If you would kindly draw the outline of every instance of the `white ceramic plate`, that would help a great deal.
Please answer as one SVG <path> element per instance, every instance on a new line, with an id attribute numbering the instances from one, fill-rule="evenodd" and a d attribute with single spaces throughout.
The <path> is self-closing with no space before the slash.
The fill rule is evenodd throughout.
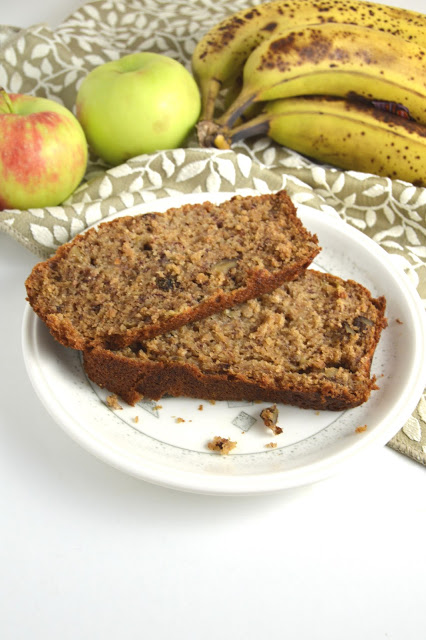
<path id="1" fill-rule="evenodd" d="M 334 473 L 360 453 L 374 446 L 383 446 L 403 425 L 415 407 L 425 385 L 426 339 L 422 305 L 418 295 L 406 276 L 395 267 L 390 256 L 365 235 L 341 221 L 337 214 L 322 213 L 301 205 L 297 209 L 306 227 L 317 234 L 322 248 L 314 266 L 342 277 L 355 279 L 369 288 L 374 296 L 386 295 L 388 326 L 383 333 L 374 358 L 373 369 L 380 387 L 363 406 L 344 412 L 317 412 L 279 405 L 279 425 L 285 430 L 277 437 L 264 425 L 259 414 L 266 404 L 221 402 L 211 403 L 201 400 L 165 398 L 158 402 L 142 402 L 133 408 L 122 403 L 122 410 L 112 410 L 105 404 L 107 393 L 88 381 L 83 370 L 79 353 L 61 346 L 51 336 L 43 324 L 28 306 L 23 318 L 23 353 L 29 377 L 40 399 L 57 423 L 86 449 L 106 462 L 128 473 L 148 481 L 177 489 L 214 494 L 253 494 L 278 490 L 314 482 Z M 188 202 L 228 200 L 233 194 L 221 193 L 167 198 L 127 210 L 119 215 L 159 211 Z M 231 455 L 223 456 L 209 450 L 206 445 L 216 434 L 238 442 Z M 267 448 L 269 442 L 277 443 L 276 448 Z M 366 430 L 357 432 L 365 424 Z"/>

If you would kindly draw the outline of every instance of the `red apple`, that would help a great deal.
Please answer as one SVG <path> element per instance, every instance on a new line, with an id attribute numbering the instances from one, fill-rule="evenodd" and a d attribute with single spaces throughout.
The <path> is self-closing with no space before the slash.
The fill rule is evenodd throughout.
<path id="1" fill-rule="evenodd" d="M 22 209 L 59 205 L 72 193 L 82 180 L 86 169 L 88 152 L 85 135 L 77 119 L 67 108 L 51 100 L 22 94 L 7 94 L 4 90 L 0 90 L 0 210 L 13 208 Z"/>

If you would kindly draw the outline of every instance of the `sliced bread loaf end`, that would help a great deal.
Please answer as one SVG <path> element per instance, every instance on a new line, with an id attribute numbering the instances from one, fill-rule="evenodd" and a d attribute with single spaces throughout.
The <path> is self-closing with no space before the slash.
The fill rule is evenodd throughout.
<path id="1" fill-rule="evenodd" d="M 311 262 L 320 250 L 316 236 L 307 231 L 296 214 L 296 210 L 285 191 L 272 194 L 245 197 L 237 196 L 219 205 L 209 203 L 187 205 L 160 213 L 121 217 L 99 225 L 60 247 L 52 258 L 35 266 L 26 283 L 28 301 L 59 342 L 72 348 L 84 349 L 98 345 L 110 348 L 117 348 L 158 335 L 265 293 L 298 276 Z"/>

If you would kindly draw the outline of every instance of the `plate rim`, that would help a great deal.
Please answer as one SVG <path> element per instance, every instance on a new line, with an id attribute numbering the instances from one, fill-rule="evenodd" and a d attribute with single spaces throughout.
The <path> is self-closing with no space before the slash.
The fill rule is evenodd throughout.
<path id="1" fill-rule="evenodd" d="M 418 350 L 417 365 L 411 372 L 417 372 L 416 378 L 417 384 L 413 384 L 409 398 L 399 402 L 398 410 L 391 422 L 400 424 L 392 432 L 384 428 L 372 430 L 367 437 L 359 439 L 343 450 L 301 467 L 253 475 L 227 475 L 209 474 L 172 468 L 172 478 L 170 465 L 161 465 L 147 462 L 142 471 L 133 459 L 123 460 L 122 453 L 114 451 L 112 446 L 100 450 L 93 435 L 82 429 L 78 421 L 67 415 L 59 399 L 46 397 L 40 384 L 40 379 L 36 374 L 36 369 L 40 368 L 40 363 L 34 359 L 36 323 L 43 324 L 27 302 L 24 312 L 21 331 L 21 342 L 26 370 L 37 396 L 54 421 L 76 442 L 95 457 L 132 476 L 157 485 L 188 492 L 218 495 L 254 495 L 273 492 L 310 484 L 335 474 L 352 460 L 358 459 L 359 454 L 375 446 L 384 445 L 403 425 L 402 420 L 408 419 L 420 398 L 426 379 L 426 357 L 420 357 L 422 352 L 426 356 L 426 329 L 421 300 L 416 289 L 404 272 L 393 263 L 389 254 L 368 236 L 341 219 L 339 215 L 316 209 L 305 204 L 295 204 L 299 211 L 303 210 L 324 216 L 338 223 L 339 231 L 362 240 L 364 244 L 374 247 L 375 252 L 394 278 L 398 280 L 411 300 L 410 311 L 414 308 L 418 315 L 410 314 L 417 326 L 416 336 L 420 335 L 423 348 Z M 189 200 L 226 199 L 237 192 L 200 193 L 194 194 L 184 194 L 162 198 L 138 205 L 113 214 L 107 218 L 134 214 L 148 207 L 153 211 L 156 204 L 166 201 L 178 202 L 179 206 Z"/>

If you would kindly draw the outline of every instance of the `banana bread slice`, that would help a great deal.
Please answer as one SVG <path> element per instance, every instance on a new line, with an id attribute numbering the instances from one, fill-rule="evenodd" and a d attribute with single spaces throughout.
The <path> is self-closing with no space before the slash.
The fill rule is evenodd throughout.
<path id="1" fill-rule="evenodd" d="M 294 278 L 309 265 L 320 249 L 317 238 L 304 228 L 288 195 L 281 191 L 274 194 L 246 197 L 236 196 L 223 204 L 215 205 L 209 202 L 170 209 L 166 212 L 122 217 L 102 224 L 96 229 L 91 229 L 59 248 L 53 257 L 35 266 L 26 283 L 28 301 L 58 341 L 66 346 L 81 349 L 96 345 L 116 348 L 160 334 L 272 290 L 283 282 Z"/>
<path id="2" fill-rule="evenodd" d="M 351 280 L 345 281 L 335 276 L 310 269 L 296 279 L 283 285 L 272 292 L 171 332 L 117 351 L 96 348 L 84 351 L 84 367 L 91 381 L 119 395 L 131 405 L 144 397 L 157 400 L 165 394 L 217 400 L 261 400 L 295 405 L 304 408 L 338 410 L 354 407 L 366 401 L 375 385 L 375 378 L 370 376 L 371 361 L 382 330 L 386 325 L 384 296 L 374 300 L 366 288 Z"/>

